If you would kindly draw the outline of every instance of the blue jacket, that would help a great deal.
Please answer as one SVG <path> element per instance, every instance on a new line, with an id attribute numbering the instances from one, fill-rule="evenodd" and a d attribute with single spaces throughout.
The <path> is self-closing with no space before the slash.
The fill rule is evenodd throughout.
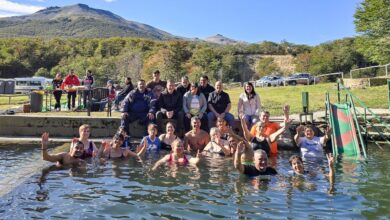
<path id="1" fill-rule="evenodd" d="M 124 102 L 123 112 L 132 113 L 155 113 L 155 107 L 151 104 L 152 98 L 151 99 L 151 95 L 146 89 L 142 94 L 138 89 L 134 89 L 125 97 Z"/>

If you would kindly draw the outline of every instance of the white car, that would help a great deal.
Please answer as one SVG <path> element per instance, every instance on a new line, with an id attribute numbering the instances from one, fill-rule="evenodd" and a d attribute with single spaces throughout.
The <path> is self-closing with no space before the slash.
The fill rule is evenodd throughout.
<path id="1" fill-rule="evenodd" d="M 279 76 L 264 76 L 255 82 L 255 86 L 265 87 L 278 86 L 284 85 L 283 84 L 284 78 Z"/>

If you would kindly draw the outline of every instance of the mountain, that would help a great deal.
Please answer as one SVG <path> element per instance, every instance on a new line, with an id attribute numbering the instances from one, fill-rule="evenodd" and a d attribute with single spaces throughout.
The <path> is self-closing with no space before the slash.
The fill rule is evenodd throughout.
<path id="1" fill-rule="evenodd" d="M 39 11 L 30 15 L 0 18 L 0 37 L 32 37 L 30 36 L 51 37 L 110 37 L 114 36 L 127 37 L 138 37 L 159 40 L 177 39 L 178 37 L 149 25 L 127 20 L 106 10 L 95 9 L 83 4 L 77 4 L 75 5 L 60 7 L 50 7 Z"/>
<path id="2" fill-rule="evenodd" d="M 204 39 L 207 42 L 216 44 L 225 45 L 245 44 L 247 44 L 246 42 L 238 41 L 228 38 L 220 34 L 216 34 L 218 35 L 208 37 Z"/>

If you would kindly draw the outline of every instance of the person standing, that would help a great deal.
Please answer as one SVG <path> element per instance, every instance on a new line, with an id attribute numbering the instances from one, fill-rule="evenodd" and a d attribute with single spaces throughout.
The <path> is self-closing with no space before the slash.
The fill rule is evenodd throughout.
<path id="1" fill-rule="evenodd" d="M 166 81 L 162 81 L 160 78 L 160 72 L 159 70 L 155 70 L 153 73 L 153 80 L 150 81 L 146 83 L 146 87 L 149 91 L 153 91 L 154 87 L 158 85 L 162 87 L 162 88 L 166 88 L 167 83 Z"/>
<path id="2" fill-rule="evenodd" d="M 80 85 L 80 81 L 78 77 L 75 74 L 73 69 L 71 69 L 69 73 L 65 78 L 63 82 L 65 89 L 67 90 L 68 96 L 67 95 L 68 101 L 68 110 L 70 110 L 72 106 L 73 111 L 75 108 L 76 92 L 78 92 L 74 89 L 73 88 L 74 86 L 78 86 Z"/>
<path id="3" fill-rule="evenodd" d="M 83 92 L 83 103 L 85 109 L 87 106 L 87 100 L 90 98 L 91 92 L 92 87 L 94 83 L 94 79 L 92 75 L 92 71 L 90 70 L 86 70 L 86 75 L 81 84 L 85 86 L 85 90 Z"/>
<path id="4" fill-rule="evenodd" d="M 60 72 L 57 72 L 56 76 L 55 77 L 52 82 L 53 88 L 53 94 L 55 98 L 56 102 L 55 105 L 55 109 L 56 111 L 60 111 L 61 109 L 61 104 L 60 102 L 62 94 L 62 84 L 63 82 L 62 77 Z"/>

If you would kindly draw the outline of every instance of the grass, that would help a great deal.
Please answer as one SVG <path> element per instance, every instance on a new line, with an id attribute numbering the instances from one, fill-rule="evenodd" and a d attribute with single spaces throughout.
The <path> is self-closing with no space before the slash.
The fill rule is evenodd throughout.
<path id="1" fill-rule="evenodd" d="M 309 92 L 309 111 L 318 111 L 325 110 L 325 93 L 328 92 L 330 93 L 331 102 L 337 102 L 337 89 L 335 83 L 324 83 L 326 84 L 290 86 L 282 87 L 273 87 L 255 88 L 256 91 L 260 96 L 263 109 L 270 111 L 271 115 L 282 115 L 282 106 L 286 104 L 290 104 L 290 113 L 294 114 L 302 112 L 302 92 Z M 381 108 L 386 109 L 389 107 L 388 94 L 388 90 L 387 86 L 378 86 L 364 89 L 351 89 L 351 92 L 365 103 L 369 108 Z M 11 100 L 11 105 L 8 105 L 8 97 L 0 97 L 0 109 L 4 110 L 5 109 L 19 107 L 24 103 L 29 102 L 29 98 L 26 96 L 14 97 Z M 240 88 L 233 88 L 226 91 L 230 96 L 232 103 L 231 113 L 237 116 L 237 106 L 239 94 L 243 92 L 243 88 L 239 87 Z M 86 116 L 87 112 L 66 112 L 64 111 L 60 113 L 55 112 L 29 113 L 36 115 L 50 115 L 73 116 Z M 106 112 L 92 112 L 91 115 L 95 117 L 106 117 Z M 66 104 L 67 100 L 66 95 L 63 95 L 61 103 Z M 113 117 L 120 117 L 119 112 L 113 112 Z M 341 96 L 342 101 L 345 99 L 345 91 Z M 53 96 L 52 98 L 52 106 L 55 102 Z M 354 103 L 358 106 L 356 102 Z"/>

